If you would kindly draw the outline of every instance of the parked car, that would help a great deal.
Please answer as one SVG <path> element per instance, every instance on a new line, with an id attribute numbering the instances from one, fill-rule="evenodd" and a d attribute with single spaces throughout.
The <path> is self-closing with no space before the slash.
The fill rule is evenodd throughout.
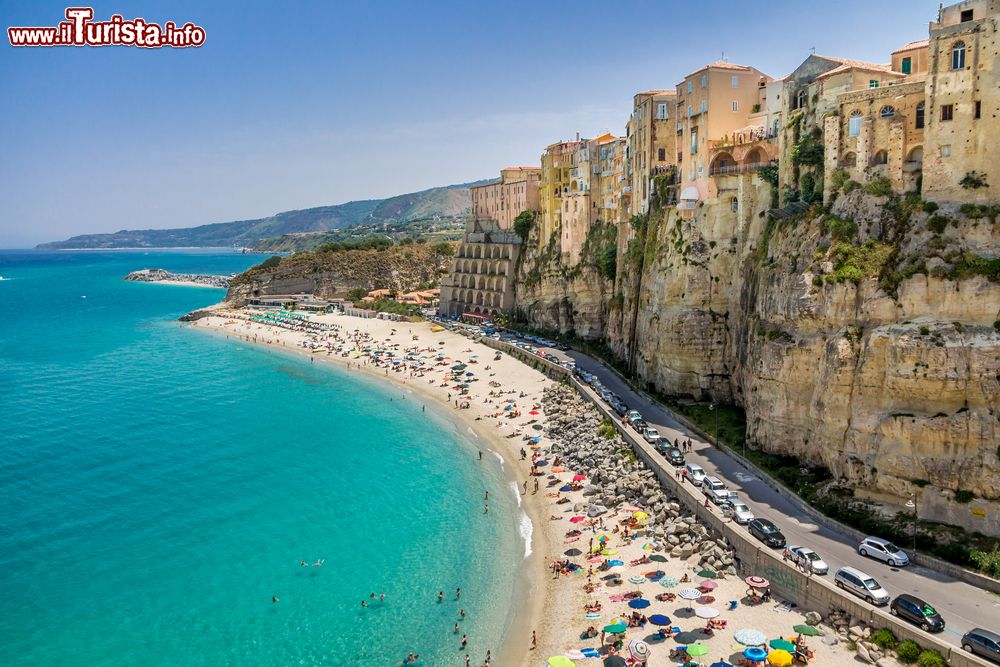
<path id="1" fill-rule="evenodd" d="M 785 546 L 786 542 L 785 536 L 781 533 L 777 526 L 767 519 L 761 518 L 756 518 L 749 523 L 748 529 L 750 533 L 768 546 L 776 548 L 780 548 Z"/>
<path id="2" fill-rule="evenodd" d="M 748 506 L 733 495 L 730 495 L 729 499 L 724 503 L 722 507 L 724 515 L 730 516 L 739 524 L 747 524 L 754 520 L 755 516 L 751 511 Z"/>
<path id="3" fill-rule="evenodd" d="M 701 486 L 702 482 L 706 476 L 704 469 L 698 465 L 690 462 L 685 464 L 685 469 L 687 472 L 686 476 L 694 486 Z"/>
<path id="4" fill-rule="evenodd" d="M 815 574 L 824 575 L 828 573 L 829 569 L 828 565 L 816 552 L 809 548 L 803 546 L 791 545 L 786 548 L 785 555 L 791 560 L 803 568 L 808 568 Z"/>
<path id="5" fill-rule="evenodd" d="M 631 421 L 630 424 L 640 435 L 648 428 L 648 424 L 642 419 Z"/>
<path id="6" fill-rule="evenodd" d="M 638 419 L 642 419 L 642 415 L 636 410 L 630 410 L 626 415 L 626 419 L 630 424 L 634 420 Z"/>
<path id="7" fill-rule="evenodd" d="M 891 567 L 909 565 L 909 560 L 907 554 L 891 542 L 882 538 L 872 537 L 866 537 L 860 544 L 857 550 L 860 555 L 883 561 Z"/>
<path id="8" fill-rule="evenodd" d="M 964 634 L 961 640 L 962 648 L 966 651 L 986 658 L 996 663 L 1000 664 L 1000 634 L 981 628 L 976 628 Z"/>
<path id="9" fill-rule="evenodd" d="M 620 401 L 615 401 L 611 406 L 616 413 L 620 416 L 626 415 L 628 411 L 628 408 L 626 404 Z"/>
<path id="10" fill-rule="evenodd" d="M 945 628 L 945 623 L 943 619 L 933 607 L 921 599 L 909 594 L 903 594 L 896 597 L 890 604 L 890 613 L 917 625 L 926 632 L 942 632 Z"/>
<path id="11" fill-rule="evenodd" d="M 665 441 L 666 445 L 664 455 L 671 464 L 675 466 L 681 466 L 685 464 L 685 458 L 681 450 L 673 446 L 669 445 L 669 441 Z"/>
<path id="12" fill-rule="evenodd" d="M 653 443 L 660 439 L 659 433 L 656 429 L 651 427 L 648 427 L 642 431 L 643 438 L 648 442 Z"/>
<path id="13" fill-rule="evenodd" d="M 723 504 L 727 503 L 730 497 L 730 492 L 726 489 L 717 490 L 705 489 L 703 483 L 703 490 L 707 498 L 713 503 L 721 507 Z"/>
<path id="14" fill-rule="evenodd" d="M 872 604 L 882 606 L 889 604 L 890 596 L 874 578 L 859 570 L 849 567 L 842 567 L 836 573 L 834 577 L 835 584 L 839 587 L 865 599 Z"/>
<path id="15" fill-rule="evenodd" d="M 706 476 L 702 484 L 704 492 L 713 491 L 726 491 L 726 486 L 718 477 L 712 476 Z"/>

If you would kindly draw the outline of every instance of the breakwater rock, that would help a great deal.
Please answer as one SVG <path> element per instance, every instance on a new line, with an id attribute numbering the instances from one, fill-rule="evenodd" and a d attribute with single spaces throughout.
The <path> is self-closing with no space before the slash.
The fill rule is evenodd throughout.
<path id="1" fill-rule="evenodd" d="M 696 516 L 663 488 L 653 472 L 642 461 L 630 456 L 632 450 L 619 434 L 601 426 L 602 420 L 594 408 L 566 386 L 554 385 L 545 390 L 541 401 L 546 415 L 551 417 L 544 432 L 552 439 L 551 451 L 563 459 L 567 468 L 588 475 L 589 485 L 583 490 L 590 502 L 578 510 L 590 516 L 600 516 L 610 508 L 632 505 L 641 508 L 649 515 L 648 525 L 652 528 L 657 550 L 674 558 L 687 559 L 695 555 L 698 565 L 735 575 L 732 547 L 723 539 L 712 537 L 708 528 L 697 520 Z"/>
<path id="2" fill-rule="evenodd" d="M 128 274 L 124 279 L 128 281 L 162 283 L 182 283 L 195 284 L 227 289 L 233 277 L 229 276 L 196 274 L 175 274 L 162 269 L 142 269 Z"/>

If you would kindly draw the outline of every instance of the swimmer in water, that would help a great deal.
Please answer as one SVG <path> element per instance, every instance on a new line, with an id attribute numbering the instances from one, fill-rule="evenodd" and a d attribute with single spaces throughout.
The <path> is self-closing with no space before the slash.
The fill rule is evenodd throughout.
<path id="1" fill-rule="evenodd" d="M 276 603 L 279 602 L 279 598 L 276 596 L 272 596 L 272 603 Z"/>
<path id="2" fill-rule="evenodd" d="M 314 568 L 315 567 L 319 567 L 323 565 L 325 561 L 324 559 L 318 559 L 317 561 L 313 563 Z"/>

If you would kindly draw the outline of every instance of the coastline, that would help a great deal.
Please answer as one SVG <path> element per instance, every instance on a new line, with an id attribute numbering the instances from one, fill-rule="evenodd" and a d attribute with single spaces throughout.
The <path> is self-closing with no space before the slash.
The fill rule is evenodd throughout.
<path id="1" fill-rule="evenodd" d="M 495 452 L 502 460 L 501 466 L 510 491 L 529 480 L 527 465 L 513 465 L 519 458 L 520 439 L 504 438 L 488 414 L 497 407 L 469 397 L 470 409 L 445 409 L 449 404 L 447 398 L 437 387 L 419 379 L 388 373 L 382 368 L 360 364 L 349 357 L 313 353 L 299 344 L 307 337 L 302 333 L 230 318 L 232 312 L 213 305 L 214 314 L 190 323 L 192 327 L 216 335 L 234 336 L 239 340 L 330 363 L 350 371 L 362 371 L 365 376 L 389 381 L 390 386 L 424 398 L 469 441 L 485 444 L 484 451 Z M 528 545 L 532 551 L 519 566 L 507 621 L 507 628 L 492 664 L 498 667 L 514 667 L 532 662 L 529 649 L 532 630 L 538 632 L 539 648 L 551 643 L 548 636 L 553 626 L 558 627 L 563 604 L 556 604 L 563 596 L 555 592 L 559 581 L 545 575 L 545 567 L 552 554 L 557 554 L 561 539 L 543 512 L 549 507 L 542 494 L 534 495 L 530 493 L 517 498 L 518 543 L 524 542 L 520 512 L 527 516 L 532 528 Z M 423 345 L 430 339 L 445 342 L 444 350 L 452 353 L 461 348 L 474 350 L 484 359 L 492 359 L 495 350 L 448 331 L 432 333 L 428 322 L 393 322 L 385 320 L 355 318 L 348 316 L 324 316 L 323 322 L 341 325 L 347 330 L 358 329 L 372 333 L 379 340 L 395 338 L 396 343 L 411 344 L 411 333 L 401 333 L 404 327 L 417 333 Z M 517 389 L 530 395 L 523 400 L 540 402 L 542 391 L 554 382 L 537 371 L 504 354 L 500 361 L 484 362 L 484 366 L 495 365 L 494 371 L 508 377 L 501 387 L 506 390 Z M 389 333 L 394 329 L 398 330 L 394 337 Z M 166 284 L 178 284 L 172 281 L 162 281 Z"/>

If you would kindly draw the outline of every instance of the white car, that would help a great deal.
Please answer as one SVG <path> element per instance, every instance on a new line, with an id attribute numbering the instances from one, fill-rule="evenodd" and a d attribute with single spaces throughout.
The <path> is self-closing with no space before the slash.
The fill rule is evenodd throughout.
<path id="1" fill-rule="evenodd" d="M 699 465 L 692 463 L 686 463 L 684 469 L 687 477 L 694 486 L 701 486 L 702 482 L 706 476 L 704 469 Z"/>
<path id="2" fill-rule="evenodd" d="M 867 537 L 858 545 L 858 554 L 885 562 L 891 567 L 901 566 L 902 567 L 909 564 L 909 560 L 907 554 L 900 548 L 889 541 L 881 538 L 873 537 Z"/>
<path id="3" fill-rule="evenodd" d="M 747 524 L 755 518 L 748 506 L 737 498 L 730 497 L 728 501 L 723 504 L 723 513 L 732 517 L 734 521 L 739 524 Z"/>
<path id="4" fill-rule="evenodd" d="M 816 552 L 809 548 L 803 546 L 791 545 L 786 548 L 785 553 L 788 558 L 804 569 L 810 569 L 813 573 L 821 575 L 827 574 L 829 570 L 829 566 Z"/>
<path id="5" fill-rule="evenodd" d="M 643 436 L 646 441 L 650 443 L 654 443 L 660 439 L 658 431 L 654 428 L 646 428 L 643 433 Z"/>

